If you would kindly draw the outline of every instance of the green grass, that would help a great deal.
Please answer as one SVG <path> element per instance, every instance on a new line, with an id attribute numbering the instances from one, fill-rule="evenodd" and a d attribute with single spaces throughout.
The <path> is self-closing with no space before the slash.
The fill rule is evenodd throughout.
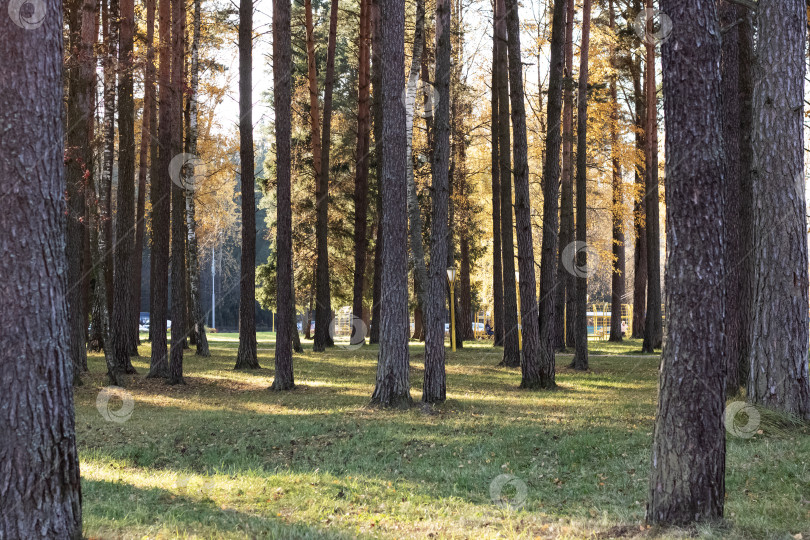
<path id="1" fill-rule="evenodd" d="M 232 334 L 209 335 L 213 357 L 205 359 L 188 354 L 184 360 L 187 386 L 175 387 L 141 377 L 148 369 L 148 344 L 134 363 L 141 375 L 129 379 L 127 388 L 135 402 L 131 417 L 123 423 L 106 422 L 97 409 L 97 398 L 105 383 L 101 356 L 90 357 L 91 372 L 76 391 L 78 432 L 83 482 L 85 536 L 93 538 L 608 538 L 652 536 L 643 526 L 659 358 L 629 353 L 640 349 L 640 342 L 592 342 L 591 372 L 578 374 L 565 368 L 571 355 L 558 356 L 557 392 L 519 391 L 519 371 L 496 367 L 501 355 L 488 344 L 466 344 L 464 349 L 448 355 L 448 402 L 432 410 L 416 406 L 408 411 L 386 411 L 370 408 L 377 349 L 369 346 L 353 351 L 336 348 L 318 356 L 309 350 L 295 356 L 296 391 L 272 393 L 273 334 L 259 334 L 260 371 L 233 372 L 238 337 Z M 726 522 L 684 531 L 665 531 L 663 537 L 748 538 L 789 538 L 801 532 L 810 539 L 810 433 L 806 427 L 772 423 L 763 415 L 763 431 L 748 439 L 728 437 Z M 423 347 L 413 343 L 411 376 L 413 400 L 421 398 Z M 493 499 L 491 485 L 503 473 L 517 478 Z M 118 410 L 122 401 L 113 397 L 109 408 Z"/>

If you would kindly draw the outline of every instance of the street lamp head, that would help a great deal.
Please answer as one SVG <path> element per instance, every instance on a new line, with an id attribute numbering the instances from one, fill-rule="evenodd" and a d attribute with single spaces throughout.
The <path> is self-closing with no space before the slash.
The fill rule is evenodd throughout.
<path id="1" fill-rule="evenodd" d="M 450 284 L 454 284 L 456 276 L 456 269 L 453 267 L 448 267 L 447 270 L 447 274 L 448 280 Z"/>

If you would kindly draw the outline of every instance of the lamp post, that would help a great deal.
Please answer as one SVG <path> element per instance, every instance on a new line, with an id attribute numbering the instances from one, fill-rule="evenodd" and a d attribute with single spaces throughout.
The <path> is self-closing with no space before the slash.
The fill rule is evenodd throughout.
<path id="1" fill-rule="evenodd" d="M 450 334 L 452 351 L 456 352 L 455 320 L 454 299 L 454 284 L 456 276 L 456 271 L 454 267 L 448 267 L 447 271 L 447 275 L 450 288 L 450 307 L 451 315 Z"/>
<path id="2" fill-rule="evenodd" d="M 519 349 L 522 353 L 522 335 L 521 312 L 520 300 L 519 279 L 519 273 L 517 270 L 515 273 L 517 300 L 518 324 L 518 329 Z"/>

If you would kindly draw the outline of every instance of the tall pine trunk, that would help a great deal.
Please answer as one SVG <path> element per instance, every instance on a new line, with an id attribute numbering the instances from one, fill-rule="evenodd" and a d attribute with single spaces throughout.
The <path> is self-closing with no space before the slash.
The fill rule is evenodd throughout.
<path id="1" fill-rule="evenodd" d="M 624 223 L 624 197 L 620 154 L 618 146 L 619 142 L 619 106 L 617 96 L 616 74 L 610 78 L 611 120 L 612 201 L 612 242 L 613 262 L 611 286 L 611 316 L 610 341 L 618 342 L 622 341 L 622 303 L 625 292 L 625 246 Z M 609 24 L 611 31 L 615 31 L 615 16 L 613 0 L 609 0 Z M 615 47 L 611 46 L 611 59 L 615 63 L 617 59 Z"/>
<path id="2" fill-rule="evenodd" d="M 491 81 L 491 150 L 492 206 L 493 240 L 493 304 L 492 308 L 494 332 L 494 346 L 503 346 L 504 327 L 504 292 L 502 262 L 502 242 L 500 226 L 501 222 L 500 177 L 499 120 L 498 91 L 497 87 L 498 79 L 494 61 L 493 61 Z M 495 30 L 495 21 L 493 17 L 493 60 L 497 57 L 498 36 Z"/>
<path id="3" fill-rule="evenodd" d="M 589 366 L 588 357 L 587 314 L 587 280 L 588 276 L 587 221 L 587 142 L 589 51 L 591 4 L 591 0 L 584 0 L 580 53 L 580 64 L 577 97 L 577 139 L 576 162 L 576 267 L 576 317 L 574 327 L 576 350 L 570 367 L 579 370 L 587 370 Z"/>
<path id="4" fill-rule="evenodd" d="M 290 0 L 273 0 L 273 64 L 276 150 L 277 220 L 276 254 L 277 258 L 277 293 L 276 304 L 278 308 L 275 360 L 275 372 L 271 390 L 289 390 L 294 388 L 293 365 L 293 343 L 298 334 L 296 329 L 293 284 L 292 261 L 291 172 L 291 84 L 289 75 L 292 69 L 290 6 Z M 243 0 L 249 7 L 251 2 Z"/>
<path id="5" fill-rule="evenodd" d="M 404 84 L 404 33 L 405 17 L 404 0 L 387 0 L 381 3 L 381 77 L 382 133 L 382 176 L 381 180 L 383 213 L 382 234 L 386 240 L 382 255 L 380 339 L 376 385 L 371 401 L 384 407 L 406 406 L 411 403 L 409 378 L 407 256 L 403 246 L 407 245 L 407 188 L 406 169 L 405 112 L 401 99 Z"/>
<path id="6" fill-rule="evenodd" d="M 720 65 L 721 35 L 715 4 L 662 0 L 662 10 L 676 22 L 668 39 L 662 47 L 664 110 L 666 120 L 666 228 L 669 239 L 666 271 L 668 336 L 661 358 L 658 402 L 653 442 L 647 518 L 649 523 L 683 525 L 697 521 L 718 519 L 723 516 L 725 459 L 724 398 L 724 365 L 722 361 L 724 346 L 724 265 L 723 197 L 724 169 Z"/>
<path id="7" fill-rule="evenodd" d="M 751 303 L 755 306 L 751 328 L 750 365 L 747 396 L 750 402 L 810 420 L 810 379 L 808 372 L 808 259 L 803 137 L 806 24 L 807 20 L 805 4 L 795 0 L 760 0 L 756 17 L 758 33 L 755 64 L 762 70 L 753 87 L 752 163 L 754 288 Z"/>
<path id="8" fill-rule="evenodd" d="M 504 293 L 503 344 L 504 348 L 501 365 L 509 367 L 518 367 L 520 363 L 516 287 L 515 276 L 512 189 L 512 168 L 511 151 L 508 55 L 506 20 L 506 10 L 504 0 L 496 0 L 495 14 L 496 54 L 493 67 L 497 71 L 499 150 L 500 169 L 499 176 L 500 181 L 502 272 Z"/>
<path id="9" fill-rule="evenodd" d="M 370 335 L 370 344 L 379 343 L 381 322 L 382 266 L 382 254 L 384 246 L 384 239 L 382 233 L 383 210 L 382 201 L 382 146 L 381 141 L 383 136 L 382 127 L 382 108 L 381 93 L 383 61 L 382 53 L 380 0 L 371 0 L 372 49 L 371 84 L 374 90 L 372 101 L 373 129 L 375 150 L 375 168 L 377 184 L 377 190 L 375 201 L 377 218 L 374 260 L 374 281 L 372 289 L 372 313 Z"/>
<path id="10" fill-rule="evenodd" d="M 254 156 L 252 110 L 252 62 L 253 30 L 253 4 L 251 0 L 240 0 L 238 40 L 239 44 L 239 113 L 241 202 L 242 229 L 241 237 L 240 297 L 239 308 L 239 344 L 235 369 L 258 369 L 255 313 L 255 252 L 256 248 Z"/>
<path id="11" fill-rule="evenodd" d="M 646 315 L 642 352 L 652 353 L 662 345 L 661 285 L 660 272 L 660 238 L 659 205 L 657 100 L 655 60 L 655 41 L 652 37 L 652 20 L 648 24 L 648 37 L 645 41 L 646 53 L 645 69 L 646 99 L 645 144 L 645 191 L 647 266 L 647 292 Z M 647 9 L 653 9 L 653 0 L 647 0 Z"/>
<path id="12" fill-rule="evenodd" d="M 4 129 L 0 142 L 0 198 L 6 202 L 0 216 L 0 272 L 5 284 L 0 300 L 0 312 L 7 328 L 0 337 L 0 393 L 4 402 L 0 410 L 0 538 L 23 539 L 82 538 L 82 501 L 76 441 L 72 382 L 73 366 L 70 354 L 66 269 L 64 146 L 62 118 L 63 94 L 63 35 L 61 2 L 49 0 L 40 5 L 41 27 L 25 28 L 31 19 L 21 4 L 0 16 L 0 57 L 3 63 L 3 76 L 0 80 L 0 124 Z"/>
<path id="13" fill-rule="evenodd" d="M 331 0 L 330 22 L 324 97 L 322 144 L 322 159 L 320 175 L 316 180 L 316 247 L 317 251 L 316 274 L 316 329 L 313 350 L 322 351 L 328 346 L 333 346 L 334 342 L 329 330 L 332 318 L 331 297 L 328 252 L 328 214 L 332 111 L 333 105 L 334 72 L 338 7 L 338 0 Z"/>
<path id="14" fill-rule="evenodd" d="M 543 235 L 542 240 L 539 314 L 540 320 L 540 369 L 543 375 L 543 386 L 548 388 L 555 387 L 555 354 L 552 339 L 554 316 L 554 288 L 557 284 L 557 260 L 558 256 L 557 231 L 560 166 L 560 147 L 561 143 L 560 126 L 562 102 L 562 85 L 564 57 L 565 19 L 564 14 L 565 0 L 554 0 L 553 11 L 548 97 L 546 120 L 547 124 L 546 147 L 542 184 L 544 201 L 543 206 Z"/>
<path id="15" fill-rule="evenodd" d="M 633 311 L 631 337 L 635 339 L 643 339 L 644 333 L 646 312 L 647 274 L 647 252 L 645 214 L 644 202 L 646 169 L 642 161 L 634 166 L 634 183 L 635 189 L 633 214 L 634 218 L 634 271 L 633 294 Z M 646 118 L 646 100 L 641 79 L 641 60 L 639 54 L 636 58 L 631 68 L 633 82 L 635 135 L 635 146 L 637 155 L 643 155 L 645 146 L 644 125 Z"/>

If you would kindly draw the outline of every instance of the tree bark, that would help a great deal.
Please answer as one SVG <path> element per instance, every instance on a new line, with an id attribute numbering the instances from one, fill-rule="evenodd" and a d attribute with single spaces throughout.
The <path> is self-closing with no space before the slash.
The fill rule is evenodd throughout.
<path id="1" fill-rule="evenodd" d="M 371 401 L 383 407 L 407 406 L 411 403 L 409 375 L 407 262 L 404 246 L 407 242 L 407 198 L 405 122 L 405 112 L 401 97 L 404 86 L 404 0 L 387 0 L 381 4 L 381 71 L 382 139 L 386 144 L 382 145 L 382 204 L 383 210 L 382 233 L 386 240 L 382 255 L 380 341 L 376 386 Z"/>
<path id="2" fill-rule="evenodd" d="M 724 418 L 724 364 L 718 360 L 724 353 L 724 268 L 723 193 L 724 173 L 720 63 L 721 37 L 715 4 L 672 0 L 662 0 L 662 10 L 677 22 L 662 48 L 664 111 L 666 119 L 666 183 L 668 251 L 666 274 L 668 337 L 662 353 L 647 515 L 649 523 L 680 525 L 722 517 L 724 501 L 725 439 Z"/>
<path id="3" fill-rule="evenodd" d="M 740 109 L 739 74 L 739 19 L 745 16 L 743 12 L 748 9 L 725 0 L 721 0 L 718 7 L 720 27 L 724 29 L 721 52 L 723 143 L 726 162 L 726 176 L 723 193 L 725 224 L 724 230 L 725 288 L 726 294 L 725 299 L 726 311 L 725 328 L 726 336 L 724 356 L 727 364 L 725 390 L 727 395 L 736 395 L 740 389 L 738 365 L 740 361 L 740 345 L 742 329 L 743 307 L 740 303 L 742 278 L 741 262 L 745 253 L 741 246 L 741 232 L 742 228 L 740 198 L 741 189 L 740 180 Z"/>
<path id="4" fill-rule="evenodd" d="M 645 41 L 646 51 L 645 71 L 646 97 L 645 147 L 646 183 L 645 204 L 646 214 L 647 276 L 648 280 L 645 328 L 642 352 L 651 353 L 661 347 L 663 334 L 662 327 L 660 263 L 659 187 L 658 176 L 657 96 L 655 66 L 655 41 L 651 38 Z M 648 33 L 652 35 L 652 20 L 648 20 Z M 653 9 L 653 0 L 647 0 L 647 9 Z"/>
<path id="5" fill-rule="evenodd" d="M 502 261 L 501 214 L 500 187 L 499 118 L 498 91 L 497 85 L 498 81 L 497 70 L 494 63 L 497 58 L 498 36 L 495 30 L 495 21 L 493 17 L 493 60 L 491 83 L 491 150 L 492 206 L 493 240 L 493 316 L 492 323 L 494 327 L 494 346 L 503 346 L 504 328 L 504 291 Z"/>
<path id="6" fill-rule="evenodd" d="M 758 33 L 755 64 L 762 70 L 753 87 L 752 167 L 754 284 L 752 302 L 754 307 L 751 331 L 750 367 L 747 394 L 749 402 L 810 420 L 810 379 L 808 371 L 808 259 L 803 137 L 806 22 L 805 4 L 795 0 L 760 0 L 756 17 Z"/>
<path id="7" fill-rule="evenodd" d="M 133 90 L 134 14 L 134 0 L 120 0 L 120 27 L 118 57 L 119 76 L 118 87 L 118 125 L 119 139 L 118 180 L 115 227 L 116 246 L 114 252 L 114 279 L 112 325 L 112 331 L 114 335 L 114 351 L 116 368 L 126 373 L 136 373 L 129 358 L 132 351 L 137 357 L 137 348 L 131 328 L 131 317 L 134 310 L 132 281 L 133 277 L 132 250 L 135 243 L 135 130 Z"/>
<path id="8" fill-rule="evenodd" d="M 573 34 L 575 7 L 573 0 L 566 0 L 566 23 L 565 28 L 563 86 L 561 189 L 560 200 L 560 231 L 558 249 L 558 260 L 555 316 L 563 328 L 564 340 L 558 341 L 558 345 L 562 349 L 575 346 L 574 328 L 576 311 L 575 292 L 575 276 L 562 264 L 565 249 L 573 240 L 575 234 L 573 176 Z"/>
<path id="9" fill-rule="evenodd" d="M 616 74 L 611 76 L 610 85 L 611 113 L 611 136 L 612 186 L 612 246 L 613 262 L 611 286 L 611 325 L 609 341 L 621 342 L 623 338 L 622 331 L 622 303 L 625 292 L 625 246 L 624 223 L 624 200 L 621 161 L 618 147 L 619 141 L 619 108 L 617 94 Z M 615 16 L 613 0 L 609 0 L 609 24 L 611 31 L 615 31 Z M 615 64 L 617 60 L 615 47 L 611 47 L 611 60 Z"/>
<path id="10" fill-rule="evenodd" d="M 522 377 L 521 388 L 548 388 L 553 386 L 554 374 L 548 371 L 549 364 L 541 348 L 547 349 L 545 354 L 554 354 L 551 338 L 552 320 L 547 321 L 546 345 L 541 346 L 538 320 L 535 310 L 537 304 L 534 253 L 532 231 L 529 185 L 528 150 L 520 40 L 520 25 L 517 0 L 505 0 L 506 21 L 508 32 L 508 58 L 513 134 L 515 201 L 515 213 L 518 248 L 519 289 L 521 312 L 520 316 L 523 346 L 521 363 Z M 549 296 L 547 303 L 551 305 L 553 318 L 553 296 Z M 553 226 L 556 231 L 556 193 L 555 189 L 555 217 Z"/>
<path id="11" fill-rule="evenodd" d="M 0 123 L 4 132 L 0 142 L 0 198 L 5 202 L 0 217 L 0 273 L 3 277 L 3 290 L 0 296 L 0 313 L 8 329 L 0 337 L 0 394 L 3 398 L 0 421 L 0 537 L 34 539 L 66 538 L 79 540 L 82 536 L 81 490 L 74 420 L 73 367 L 70 351 L 66 270 L 66 219 L 62 113 L 63 99 L 63 25 L 61 3 L 49 0 L 41 4 L 33 16 L 20 5 L 0 16 L 0 56 L 3 60 L 3 76 L 0 80 Z M 41 26 L 26 28 L 35 16 L 41 16 Z"/>
<path id="12" fill-rule="evenodd" d="M 200 274 L 197 235 L 195 193 L 199 187 L 200 178 L 195 175 L 199 172 L 193 170 L 193 164 L 186 171 L 184 186 L 186 186 L 185 199 L 187 234 L 187 278 L 190 302 L 189 311 L 193 327 L 192 332 L 195 337 L 196 355 L 209 358 L 210 354 L 205 327 L 205 319 L 201 308 L 200 293 Z M 193 31 L 193 39 L 191 49 L 191 84 L 189 90 L 188 103 L 189 121 L 187 126 L 186 153 L 192 156 L 196 156 L 198 135 L 198 98 L 199 76 L 199 49 L 201 29 L 201 0 L 194 0 Z"/>
<path id="13" fill-rule="evenodd" d="M 253 5 L 252 0 L 240 0 L 238 42 L 239 40 L 239 99 L 240 167 L 242 215 L 239 319 L 239 345 L 235 369 L 258 369 L 255 314 L 255 254 L 256 248 L 254 155 L 253 140 L 252 103 L 252 71 Z"/>
<path id="14" fill-rule="evenodd" d="M 502 270 L 504 294 L 503 344 L 504 348 L 500 365 L 517 368 L 520 364 L 517 306 L 517 288 L 515 277 L 512 189 L 512 170 L 511 149 L 508 59 L 508 42 L 504 0 L 496 0 L 495 15 L 496 53 L 495 68 L 497 72 L 498 84 L 498 106 L 499 152 L 500 166 L 499 177 L 500 181 Z"/>
<path id="15" fill-rule="evenodd" d="M 587 279 L 588 275 L 587 223 L 587 131 L 588 109 L 589 49 L 591 4 L 591 0 L 583 0 L 583 17 L 581 34 L 580 63 L 577 98 L 576 203 L 576 237 L 577 241 L 576 258 L 576 318 L 574 327 L 576 350 L 570 367 L 577 370 L 587 370 L 589 366 L 588 357 L 587 314 Z"/>
<path id="16" fill-rule="evenodd" d="M 185 241 L 186 235 L 184 211 L 185 207 L 185 193 L 179 178 L 171 182 L 171 315 L 172 319 L 169 374 L 169 385 L 185 384 L 183 373 L 183 359 L 186 334 L 186 296 Z M 171 97 L 172 132 L 171 137 L 171 156 L 177 156 L 183 151 L 183 101 L 184 79 L 183 61 L 186 23 L 184 0 L 174 0 L 172 4 L 172 48 Z"/>
<path id="17" fill-rule="evenodd" d="M 360 31 L 358 47 L 358 97 L 357 142 L 355 164 L 355 175 L 354 198 L 355 205 L 354 226 L 354 261 L 352 313 L 355 320 L 364 320 L 364 298 L 366 283 L 366 254 L 368 247 L 368 185 L 370 138 L 369 78 L 370 74 L 370 0 L 360 0 Z M 358 335 L 354 333 L 351 339 L 352 345 L 361 345 L 365 343 L 366 335 Z"/>
<path id="18" fill-rule="evenodd" d="M 331 1 L 329 38 L 327 53 L 327 64 L 324 96 L 322 158 L 322 167 L 320 176 L 317 180 L 316 207 L 316 245 L 317 251 L 316 274 L 317 289 L 316 316 L 316 329 L 313 350 L 317 352 L 324 350 L 326 346 L 334 346 L 334 342 L 329 330 L 332 319 L 331 294 L 328 253 L 328 216 L 332 110 L 334 79 L 334 71 L 338 7 L 338 0 Z"/>
<path id="19" fill-rule="evenodd" d="M 152 263 L 150 285 L 150 330 L 152 343 L 150 371 L 147 377 L 157 377 L 168 378 L 169 374 L 167 352 L 168 280 L 171 198 L 171 179 L 169 175 L 169 165 L 171 161 L 172 132 L 171 59 L 171 0 L 158 0 L 159 18 L 159 90 L 158 161 L 157 172 L 151 180 L 150 195 L 152 210 L 152 246 L 151 253 Z"/>
<path id="20" fill-rule="evenodd" d="M 438 98 L 434 119 L 434 137 L 432 171 L 432 213 L 430 243 L 431 254 L 428 278 L 426 282 L 429 292 L 425 299 L 425 364 L 422 401 L 426 403 L 444 402 L 446 398 L 446 385 L 444 331 L 447 278 L 446 269 L 442 263 L 448 259 L 448 241 L 450 122 L 450 61 L 451 57 L 450 0 L 436 0 L 436 60 L 434 82 Z"/>
<path id="21" fill-rule="evenodd" d="M 561 137 L 559 128 L 562 104 L 562 82 L 564 58 L 564 14 L 565 0 L 554 0 L 552 29 L 549 84 L 547 106 L 547 128 L 545 161 L 543 171 L 543 232 L 541 258 L 540 311 L 540 367 L 544 387 L 551 388 L 555 386 L 555 353 L 552 340 L 552 333 L 554 317 L 554 300 L 553 295 L 556 284 L 558 247 L 557 242 L 557 232 Z"/>
<path id="22" fill-rule="evenodd" d="M 382 162 L 383 158 L 381 141 L 383 136 L 382 127 L 381 75 L 383 66 L 381 36 L 382 32 L 379 0 L 371 0 L 370 9 L 370 14 L 372 30 L 372 47 L 371 82 L 374 92 L 372 100 L 373 127 L 375 150 L 375 168 L 378 187 L 376 197 L 377 220 L 374 262 L 374 281 L 372 289 L 372 321 L 369 340 L 372 345 L 380 342 L 381 311 L 382 253 L 384 246 L 384 239 L 382 233 L 383 210 L 382 201 Z"/>
<path id="23" fill-rule="evenodd" d="M 289 76 L 292 70 L 291 43 L 290 0 L 273 0 L 273 56 L 274 102 L 276 114 L 275 129 L 277 163 L 276 167 L 277 203 L 277 236 L 276 240 L 277 258 L 277 294 L 276 305 L 279 307 L 275 354 L 275 373 L 271 389 L 281 391 L 294 389 L 292 348 L 297 332 L 294 314 L 295 309 L 294 304 L 292 262 L 291 172 L 291 84 Z"/>
<path id="24" fill-rule="evenodd" d="M 644 200 L 646 171 L 644 164 L 637 164 L 634 169 L 635 194 L 634 199 L 634 274 L 633 291 L 633 311 L 631 337 L 635 339 L 643 339 L 646 315 L 647 273 L 647 254 L 645 214 Z M 637 55 L 632 67 L 635 113 L 635 145 L 637 154 L 642 155 L 646 144 L 644 134 L 644 123 L 646 119 L 646 100 L 641 82 L 641 55 Z"/>

